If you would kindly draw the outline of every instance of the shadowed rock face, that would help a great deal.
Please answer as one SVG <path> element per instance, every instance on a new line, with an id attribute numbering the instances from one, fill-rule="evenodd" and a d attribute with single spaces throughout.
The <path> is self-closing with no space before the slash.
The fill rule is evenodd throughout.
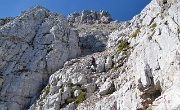
<path id="1" fill-rule="evenodd" d="M 78 46 L 78 39 L 75 33 L 69 29 L 67 21 L 65 17 L 59 14 L 51 12 L 48 10 L 40 6 L 35 6 L 24 12 L 13 20 L 1 27 L 0 32 L 0 71 L 2 75 L 1 77 L 4 82 L 0 85 L 1 89 L 0 96 L 1 101 L 0 104 L 0 108 L 4 110 L 8 109 L 9 110 L 19 110 L 27 108 L 31 102 L 35 99 L 40 91 L 47 83 L 49 76 L 57 70 L 62 67 L 65 61 L 71 58 L 74 58 L 80 55 L 80 49 Z"/>

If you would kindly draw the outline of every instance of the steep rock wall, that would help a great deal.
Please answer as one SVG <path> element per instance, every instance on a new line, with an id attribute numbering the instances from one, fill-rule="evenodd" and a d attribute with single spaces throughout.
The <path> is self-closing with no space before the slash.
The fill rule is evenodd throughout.
<path id="1" fill-rule="evenodd" d="M 37 98 L 38 94 L 43 87 L 47 84 L 49 76 L 63 66 L 64 62 L 69 59 L 77 57 L 80 53 L 80 49 L 78 46 L 78 39 L 75 32 L 71 31 L 69 27 L 68 28 L 68 23 L 65 17 L 59 14 L 51 12 L 48 10 L 40 6 L 35 6 L 26 11 L 25 11 L 18 16 L 13 20 L 1 27 L 0 32 L 0 68 L 1 76 L 0 85 L 1 89 L 0 96 L 0 106 L 1 110 L 18 110 L 25 109 Z"/>

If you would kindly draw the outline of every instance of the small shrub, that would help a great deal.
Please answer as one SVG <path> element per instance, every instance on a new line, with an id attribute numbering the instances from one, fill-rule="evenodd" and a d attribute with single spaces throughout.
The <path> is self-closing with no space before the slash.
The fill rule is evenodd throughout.
<path id="1" fill-rule="evenodd" d="M 41 92 L 42 95 L 45 91 L 45 93 L 47 96 L 50 91 L 50 84 L 48 84 L 47 87 L 45 87 Z"/>
<path id="2" fill-rule="evenodd" d="M 7 18 L 0 18 L 0 21 L 2 21 L 6 23 L 7 23 L 14 19 L 15 18 L 9 17 L 5 17 Z"/>
<path id="3" fill-rule="evenodd" d="M 130 36 L 132 37 L 136 37 L 140 31 L 140 28 L 139 28 Z"/>
<path id="4" fill-rule="evenodd" d="M 123 51 L 125 51 L 130 48 L 129 44 L 127 40 L 124 40 L 119 43 L 117 52 L 118 54 L 122 52 Z"/>
<path id="5" fill-rule="evenodd" d="M 87 92 L 87 89 L 86 88 L 82 88 L 80 89 L 84 92 Z"/>
<path id="6" fill-rule="evenodd" d="M 67 85 L 69 87 L 73 87 L 75 85 L 71 82 L 68 82 Z"/>
<path id="7" fill-rule="evenodd" d="M 85 100 L 86 92 L 81 92 L 78 97 L 77 97 L 75 101 L 76 105 L 77 106 Z"/>
<path id="8" fill-rule="evenodd" d="M 71 103 L 75 101 L 75 98 L 70 98 L 66 100 L 65 101 L 66 105 L 67 104 Z"/>
<path id="9" fill-rule="evenodd" d="M 79 90 L 81 90 L 83 92 L 87 92 L 87 89 L 85 88 L 81 88 L 81 85 L 76 85 L 76 86 L 73 90 L 72 88 L 71 94 L 74 94 L 74 91 Z"/>
<path id="10" fill-rule="evenodd" d="M 122 55 L 127 55 L 127 52 L 125 51 L 123 51 Z"/>
<path id="11" fill-rule="evenodd" d="M 74 86 L 78 86 L 81 87 L 81 84 L 76 83 L 75 85 L 74 83 Z"/>
<path id="12" fill-rule="evenodd" d="M 74 91 L 79 90 L 81 90 L 81 87 L 77 86 L 70 92 L 73 94 L 74 94 Z"/>
<path id="13" fill-rule="evenodd" d="M 34 108 L 38 107 L 37 106 L 36 102 L 35 104 L 34 102 Z"/>
<path id="14" fill-rule="evenodd" d="M 119 67 L 115 66 L 112 68 L 116 71 L 118 68 Z"/>
<path id="15" fill-rule="evenodd" d="M 50 87 L 47 87 L 45 91 L 46 95 L 50 92 Z"/>
<path id="16" fill-rule="evenodd" d="M 157 24 L 155 23 L 151 25 L 151 29 L 152 31 L 156 28 Z"/>

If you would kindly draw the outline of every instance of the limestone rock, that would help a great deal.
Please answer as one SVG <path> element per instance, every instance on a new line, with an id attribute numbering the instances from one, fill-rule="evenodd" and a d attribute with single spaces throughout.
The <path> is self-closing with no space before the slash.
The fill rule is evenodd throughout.
<path id="1" fill-rule="evenodd" d="M 75 90 L 74 93 L 74 97 L 80 96 L 79 95 L 81 91 L 82 90 Z"/>
<path id="2" fill-rule="evenodd" d="M 87 82 L 86 76 L 82 74 L 82 76 L 81 74 L 78 78 L 78 83 L 81 84 L 86 84 Z"/>
<path id="3" fill-rule="evenodd" d="M 44 110 L 48 109 L 55 110 L 63 109 L 68 110 L 115 110 L 119 109 L 134 110 L 141 109 L 164 110 L 174 110 L 179 109 L 180 105 L 179 94 L 180 96 L 180 77 L 179 73 L 180 61 L 179 22 L 180 16 L 179 12 L 180 7 L 179 0 L 172 0 L 162 1 L 162 7 L 156 0 L 152 0 L 140 13 L 127 22 L 119 23 L 112 21 L 108 24 L 103 24 L 108 21 L 108 14 L 104 11 L 99 12 L 102 16 L 98 18 L 98 12 L 85 10 L 80 13 L 75 13 L 69 15 L 68 22 L 59 14 L 51 12 L 41 7 L 31 8 L 31 13 L 26 11 L 21 15 L 27 15 L 24 22 L 20 15 L 12 21 L 2 26 L 0 32 L 1 40 L 0 55 L 1 61 L 0 65 L 1 77 L 4 80 L 2 84 L 0 108 L 5 109 L 27 109 L 30 104 L 30 110 Z M 78 55 L 78 43 L 77 36 L 80 37 L 79 41 L 82 51 L 92 51 L 83 54 L 82 56 L 74 59 L 68 59 L 73 57 L 74 53 Z M 96 57 L 96 71 L 92 71 L 89 65 L 89 58 L 92 56 Z M 129 43 L 128 48 L 124 46 L 121 52 L 117 52 L 119 43 L 125 40 Z M 93 50 L 104 47 L 99 52 Z M 21 31 L 25 26 L 28 30 Z M 32 23 L 25 22 L 27 18 Z M 12 30 L 12 32 L 6 27 L 10 26 Z M 43 89 L 43 84 L 47 86 Z M 42 93 L 38 96 L 38 91 Z M 25 107 L 20 107 L 19 103 Z M 19 30 L 16 32 L 16 26 Z M 77 32 L 71 32 L 71 29 Z M 46 82 L 49 77 L 48 84 Z M 13 25 L 14 22 L 18 25 Z M 31 31 L 35 28 L 36 31 Z M 20 40 L 25 41 L 20 43 Z M 28 25 L 21 25 L 25 23 Z M 40 19 L 42 17 L 45 19 Z M 55 70 L 56 72 L 52 74 Z"/>
<path id="4" fill-rule="evenodd" d="M 95 83 L 91 83 L 86 85 L 85 86 L 86 90 L 87 88 L 87 93 L 91 93 L 95 92 L 97 88 Z"/>
<path id="5" fill-rule="evenodd" d="M 112 57 L 110 56 L 108 56 L 106 60 L 105 66 L 105 70 L 107 70 L 111 69 L 112 65 Z"/>
<path id="6" fill-rule="evenodd" d="M 105 60 L 103 58 L 99 58 L 97 61 L 97 65 L 96 72 L 103 72 L 105 69 Z"/>
<path id="7" fill-rule="evenodd" d="M 110 23 L 112 20 L 111 16 L 108 12 L 103 10 L 101 11 L 87 10 L 83 10 L 83 11 L 78 13 L 78 12 L 73 13 L 68 15 L 68 21 L 71 23 L 85 23 L 89 24 L 100 23 Z"/>
<path id="8" fill-rule="evenodd" d="M 114 90 L 114 84 L 111 82 L 108 81 L 106 82 L 100 87 L 100 92 L 99 90 L 100 95 L 106 95 L 112 93 Z"/>
<path id="9" fill-rule="evenodd" d="M 2 26 L 0 30 L 0 63 L 0 71 L 3 75 L 3 82 L 0 96 L 1 100 L 0 106 L 6 107 L 10 110 L 15 109 L 24 109 L 28 107 L 30 102 L 33 97 L 37 97 L 37 95 L 47 83 L 48 77 L 60 68 L 62 68 L 66 60 L 77 57 L 80 53 L 80 49 L 78 46 L 78 39 L 75 33 L 68 27 L 68 23 L 65 17 L 59 14 L 51 12 L 48 10 L 40 6 L 35 6 L 26 11 L 25 11 L 8 23 Z"/>

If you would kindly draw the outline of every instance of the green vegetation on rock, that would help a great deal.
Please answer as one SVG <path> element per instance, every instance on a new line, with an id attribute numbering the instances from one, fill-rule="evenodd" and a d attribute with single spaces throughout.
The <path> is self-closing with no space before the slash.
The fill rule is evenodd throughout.
<path id="1" fill-rule="evenodd" d="M 73 87 L 75 85 L 71 82 L 68 82 L 67 85 L 69 87 Z"/>
<path id="2" fill-rule="evenodd" d="M 129 44 L 127 40 L 123 40 L 118 44 L 118 48 L 117 52 L 118 54 L 122 52 L 123 51 L 128 51 L 126 50 L 130 48 Z"/>
<path id="3" fill-rule="evenodd" d="M 50 84 L 48 84 L 41 92 L 42 95 L 45 91 L 45 93 L 47 96 L 50 91 Z"/>
<path id="4" fill-rule="evenodd" d="M 130 36 L 132 37 L 136 37 L 140 31 L 140 28 L 139 28 Z"/>
<path id="5" fill-rule="evenodd" d="M 87 90 L 86 88 L 81 88 L 81 85 L 79 84 L 73 84 L 70 82 L 68 82 L 67 85 L 71 86 L 73 88 L 71 92 L 71 98 L 69 98 L 65 101 L 67 105 L 68 104 L 74 102 L 75 102 L 76 107 L 85 100 L 85 98 Z M 81 90 L 80 95 L 79 93 L 78 97 L 74 97 L 73 95 L 76 90 Z"/>
<path id="6" fill-rule="evenodd" d="M 155 23 L 151 25 L 151 29 L 152 31 L 156 28 L 157 24 Z"/>
<path id="7" fill-rule="evenodd" d="M 3 21 L 4 23 L 5 24 L 9 22 L 15 18 L 9 17 L 5 17 L 7 18 L 0 18 L 0 21 Z"/>
<path id="8" fill-rule="evenodd" d="M 75 101 L 76 105 L 77 106 L 85 100 L 86 92 L 81 92 L 78 97 L 77 97 Z"/>

